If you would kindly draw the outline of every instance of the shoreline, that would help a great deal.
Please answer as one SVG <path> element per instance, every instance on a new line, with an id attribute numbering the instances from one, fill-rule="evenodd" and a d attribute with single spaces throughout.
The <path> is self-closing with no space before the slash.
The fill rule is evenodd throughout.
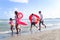
<path id="1" fill-rule="evenodd" d="M 53 30 L 48 30 L 35 33 L 27 35 L 19 35 L 21 34 L 17 35 L 19 36 L 15 35 L 11 37 L 9 37 L 3 40 L 59 40 L 60 38 L 60 29 L 55 29 Z"/>
<path id="2" fill-rule="evenodd" d="M 35 37 L 34 35 L 37 34 L 38 35 L 39 34 L 41 36 L 43 34 L 44 35 L 45 32 L 48 33 L 49 31 L 58 30 L 60 29 L 60 27 L 59 27 L 60 25 L 47 26 L 47 28 L 44 28 L 43 26 L 40 32 L 38 29 L 36 29 L 35 27 L 33 28 L 33 33 L 31 34 L 31 33 L 30 31 L 29 28 L 27 29 L 26 28 L 23 28 L 24 30 L 21 31 L 21 34 L 19 32 L 18 37 L 17 37 L 17 35 L 16 35 L 16 31 L 14 32 L 13 36 L 11 36 L 11 32 L 8 33 L 7 31 L 5 34 L 2 34 L 2 35 L 0 34 L 1 36 L 0 36 L 0 40 L 5 40 L 5 39 L 8 40 L 10 38 L 12 40 L 11 38 L 13 38 L 13 40 L 14 40 L 14 37 L 18 38 L 19 37 L 19 38 L 22 37 L 23 38 L 24 37 L 25 38 L 24 36 L 26 36 L 26 37 L 31 37 L 32 35 Z M 54 35 L 54 34 L 53 34 Z M 30 35 L 31 35 L 31 36 Z M 22 37 L 23 36 L 23 37 Z M 18 40 L 18 39 L 17 39 Z M 23 39 L 24 40 L 24 39 Z M 26 40 L 27 40 L 27 39 Z M 32 40 L 32 39 L 31 39 Z M 41 40 L 42 40 L 42 39 Z"/>

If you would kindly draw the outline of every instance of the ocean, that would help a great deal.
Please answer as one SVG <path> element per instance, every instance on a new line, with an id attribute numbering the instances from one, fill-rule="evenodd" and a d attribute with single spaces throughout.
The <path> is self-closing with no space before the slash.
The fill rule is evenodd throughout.
<path id="1" fill-rule="evenodd" d="M 9 21 L 8 19 L 0 19 L 0 40 L 4 40 L 3 39 L 10 36 L 11 34 L 10 28 Z M 60 28 L 59 25 L 60 27 L 60 18 L 48 18 L 44 19 L 44 24 L 47 26 L 45 30 L 44 26 L 43 25 L 41 31 L 47 30 L 51 30 L 55 29 Z M 30 21 L 27 19 L 23 19 L 21 20 L 25 22 L 29 25 L 26 26 L 20 25 L 22 30 L 21 33 L 22 34 L 29 34 L 30 32 Z M 34 26 L 33 29 L 34 27 L 33 32 L 35 32 L 39 29 L 36 29 Z M 38 27 L 38 24 L 37 25 Z M 15 26 L 14 27 L 15 29 Z M 15 33 L 15 32 L 14 31 L 14 33 Z"/>

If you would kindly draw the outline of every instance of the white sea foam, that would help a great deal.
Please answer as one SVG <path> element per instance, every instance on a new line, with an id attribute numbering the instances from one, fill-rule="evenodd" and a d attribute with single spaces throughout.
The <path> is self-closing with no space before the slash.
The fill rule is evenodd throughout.
<path id="1" fill-rule="evenodd" d="M 53 26 L 55 24 L 46 24 L 46 26 Z"/>
<path id="2" fill-rule="evenodd" d="M 5 32 L 0 32 L 0 34 L 4 34 L 12 32 L 10 31 L 3 31 Z"/>
<path id="3" fill-rule="evenodd" d="M 0 34 L 4 34 L 11 33 L 11 30 L 7 31 L 4 31 L 0 32 Z M 16 32 L 15 28 L 13 31 L 14 32 Z"/>

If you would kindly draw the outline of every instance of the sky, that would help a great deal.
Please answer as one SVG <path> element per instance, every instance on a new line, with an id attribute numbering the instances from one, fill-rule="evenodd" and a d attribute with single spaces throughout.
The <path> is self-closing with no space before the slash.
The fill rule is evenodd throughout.
<path id="1" fill-rule="evenodd" d="M 43 18 L 60 18 L 60 0 L 0 0 L 0 19 L 5 19 L 14 18 L 15 16 L 14 11 L 17 10 L 18 12 L 22 12 L 24 16 L 23 15 L 23 19 L 28 19 L 30 14 L 34 13 L 35 14 L 39 15 L 38 12 L 39 11 L 41 11 L 43 15 Z"/>

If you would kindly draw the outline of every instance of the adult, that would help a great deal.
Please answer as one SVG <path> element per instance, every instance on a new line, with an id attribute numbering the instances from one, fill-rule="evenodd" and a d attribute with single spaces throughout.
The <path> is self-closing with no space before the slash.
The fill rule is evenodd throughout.
<path id="1" fill-rule="evenodd" d="M 19 12 L 15 11 L 15 25 L 17 33 L 15 34 L 18 34 L 18 31 L 22 30 L 17 26 L 20 24 L 16 23 L 19 21 L 17 21 L 18 17 L 18 13 Z"/>
<path id="2" fill-rule="evenodd" d="M 41 30 L 41 23 L 44 27 L 45 26 L 46 29 L 46 25 L 44 24 L 43 15 L 42 16 L 41 11 L 39 11 L 40 20 L 39 21 L 39 30 Z"/>

